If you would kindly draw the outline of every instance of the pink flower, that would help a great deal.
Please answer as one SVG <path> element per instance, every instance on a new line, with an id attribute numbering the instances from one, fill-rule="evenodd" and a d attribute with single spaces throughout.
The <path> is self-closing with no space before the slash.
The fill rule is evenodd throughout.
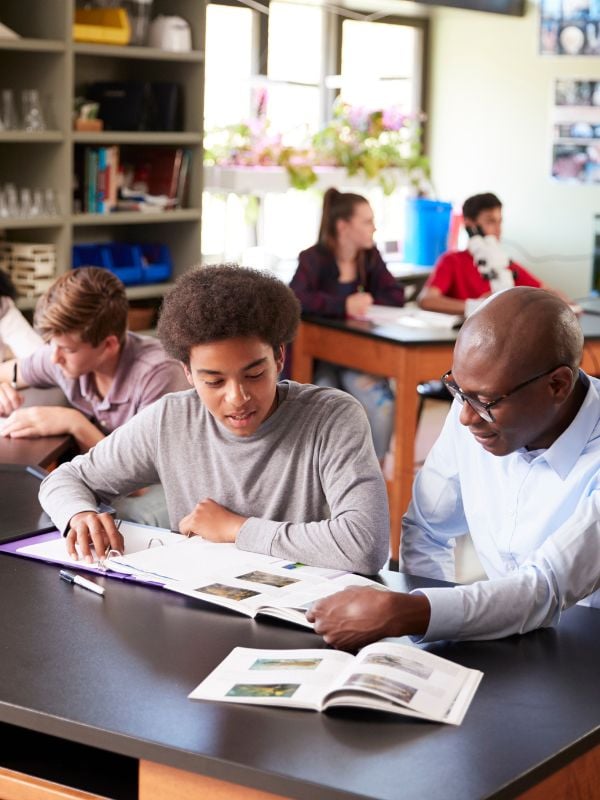
<path id="1" fill-rule="evenodd" d="M 369 124 L 369 114 L 366 108 L 362 107 L 347 107 L 347 120 L 349 125 L 353 128 L 358 130 L 367 131 Z"/>
<path id="2" fill-rule="evenodd" d="M 384 129 L 394 131 L 400 130 L 405 124 L 406 117 L 398 107 L 392 107 L 383 110 L 382 117 L 382 122 Z"/>

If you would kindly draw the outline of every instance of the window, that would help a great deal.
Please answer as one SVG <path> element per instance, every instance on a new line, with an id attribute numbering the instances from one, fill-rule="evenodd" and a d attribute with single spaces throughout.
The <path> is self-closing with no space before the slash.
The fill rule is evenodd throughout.
<path id="1" fill-rule="evenodd" d="M 412 113 L 423 109 L 423 66 L 427 27 L 426 20 L 387 17 L 380 21 L 342 18 L 325 6 L 271 0 L 261 0 L 269 10 L 268 17 L 242 5 L 208 4 L 207 24 L 205 114 L 205 130 L 250 119 L 260 93 L 262 108 L 274 130 L 282 134 L 287 145 L 301 144 L 327 121 L 337 93 L 345 102 L 370 108 L 398 106 Z M 288 180 L 282 177 L 282 193 L 264 192 L 255 203 L 231 194 L 225 197 L 206 190 L 204 197 L 202 248 L 205 259 L 225 258 L 250 261 L 243 253 L 256 244 L 262 250 L 254 254 L 257 264 L 264 255 L 265 265 L 287 260 L 288 272 L 299 251 L 316 241 L 321 201 L 319 192 L 284 190 Z M 367 190 L 355 180 L 338 188 L 365 194 L 373 206 L 378 227 L 378 243 L 402 240 L 406 190 L 398 190 L 389 198 L 377 187 Z M 354 17 L 361 15 L 335 7 L 336 11 Z M 247 224 L 250 210 L 255 214 L 251 225 Z"/>

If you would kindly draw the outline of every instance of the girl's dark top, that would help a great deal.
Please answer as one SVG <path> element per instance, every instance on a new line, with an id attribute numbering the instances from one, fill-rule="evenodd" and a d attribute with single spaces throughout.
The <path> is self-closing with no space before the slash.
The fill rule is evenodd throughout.
<path id="1" fill-rule="evenodd" d="M 344 318 L 345 314 L 345 304 L 347 296 L 359 289 L 359 281 L 348 283 L 339 283 L 339 270 L 333 253 L 326 248 L 317 244 L 300 253 L 298 266 L 290 285 L 300 301 L 303 311 L 323 316 Z M 372 295 L 376 304 L 398 306 L 402 306 L 404 302 L 404 291 L 388 270 L 376 247 L 364 252 L 362 289 Z"/>

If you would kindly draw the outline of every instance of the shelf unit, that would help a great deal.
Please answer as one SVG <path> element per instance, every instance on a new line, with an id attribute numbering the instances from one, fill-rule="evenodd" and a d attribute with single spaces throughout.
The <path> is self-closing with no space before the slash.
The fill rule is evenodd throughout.
<path id="1" fill-rule="evenodd" d="M 0 219 L 0 236 L 5 235 L 8 240 L 55 244 L 59 273 L 70 269 L 72 244 L 98 242 L 164 242 L 171 248 L 175 278 L 200 260 L 201 206 L 203 179 L 202 168 L 205 0 L 154 0 L 153 14 L 180 15 L 191 25 L 193 51 L 176 53 L 148 47 L 106 45 L 75 42 L 71 39 L 76 0 L 1 0 L 0 21 L 23 37 L 16 40 L 0 40 L 0 71 L 2 88 L 12 88 L 18 103 L 22 89 L 37 88 L 43 101 L 48 128 L 45 132 L 0 131 L 0 185 L 9 182 L 23 186 L 55 189 L 61 216 L 51 217 Z M 162 213 L 120 212 L 109 214 L 73 214 L 72 209 L 72 186 L 75 146 L 124 145 L 187 147 L 192 153 L 188 182 L 187 207 Z M 184 130 L 176 132 L 103 131 L 98 133 L 79 132 L 72 130 L 72 111 L 74 98 L 82 85 L 99 80 L 128 80 L 171 81 L 181 83 L 184 103 Z M 127 293 L 132 300 L 160 298 L 173 282 L 129 287 Z M 18 305 L 24 309 L 33 309 L 36 299 L 19 298 Z"/>

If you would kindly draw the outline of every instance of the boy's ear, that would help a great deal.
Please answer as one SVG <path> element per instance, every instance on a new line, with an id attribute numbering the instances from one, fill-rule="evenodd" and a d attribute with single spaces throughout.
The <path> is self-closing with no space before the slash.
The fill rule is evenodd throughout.
<path id="1" fill-rule="evenodd" d="M 119 338 L 116 334 L 109 334 L 104 340 L 104 344 L 106 349 L 112 352 L 118 352 L 121 346 Z"/>
<path id="2" fill-rule="evenodd" d="M 179 362 L 181 363 L 186 377 L 189 383 L 192 388 L 194 386 L 192 376 L 188 366 L 185 362 Z"/>
<path id="3" fill-rule="evenodd" d="M 284 364 L 285 360 L 285 345 L 281 344 L 276 350 L 275 357 L 275 361 L 278 373 L 280 373 L 283 369 Z"/>

